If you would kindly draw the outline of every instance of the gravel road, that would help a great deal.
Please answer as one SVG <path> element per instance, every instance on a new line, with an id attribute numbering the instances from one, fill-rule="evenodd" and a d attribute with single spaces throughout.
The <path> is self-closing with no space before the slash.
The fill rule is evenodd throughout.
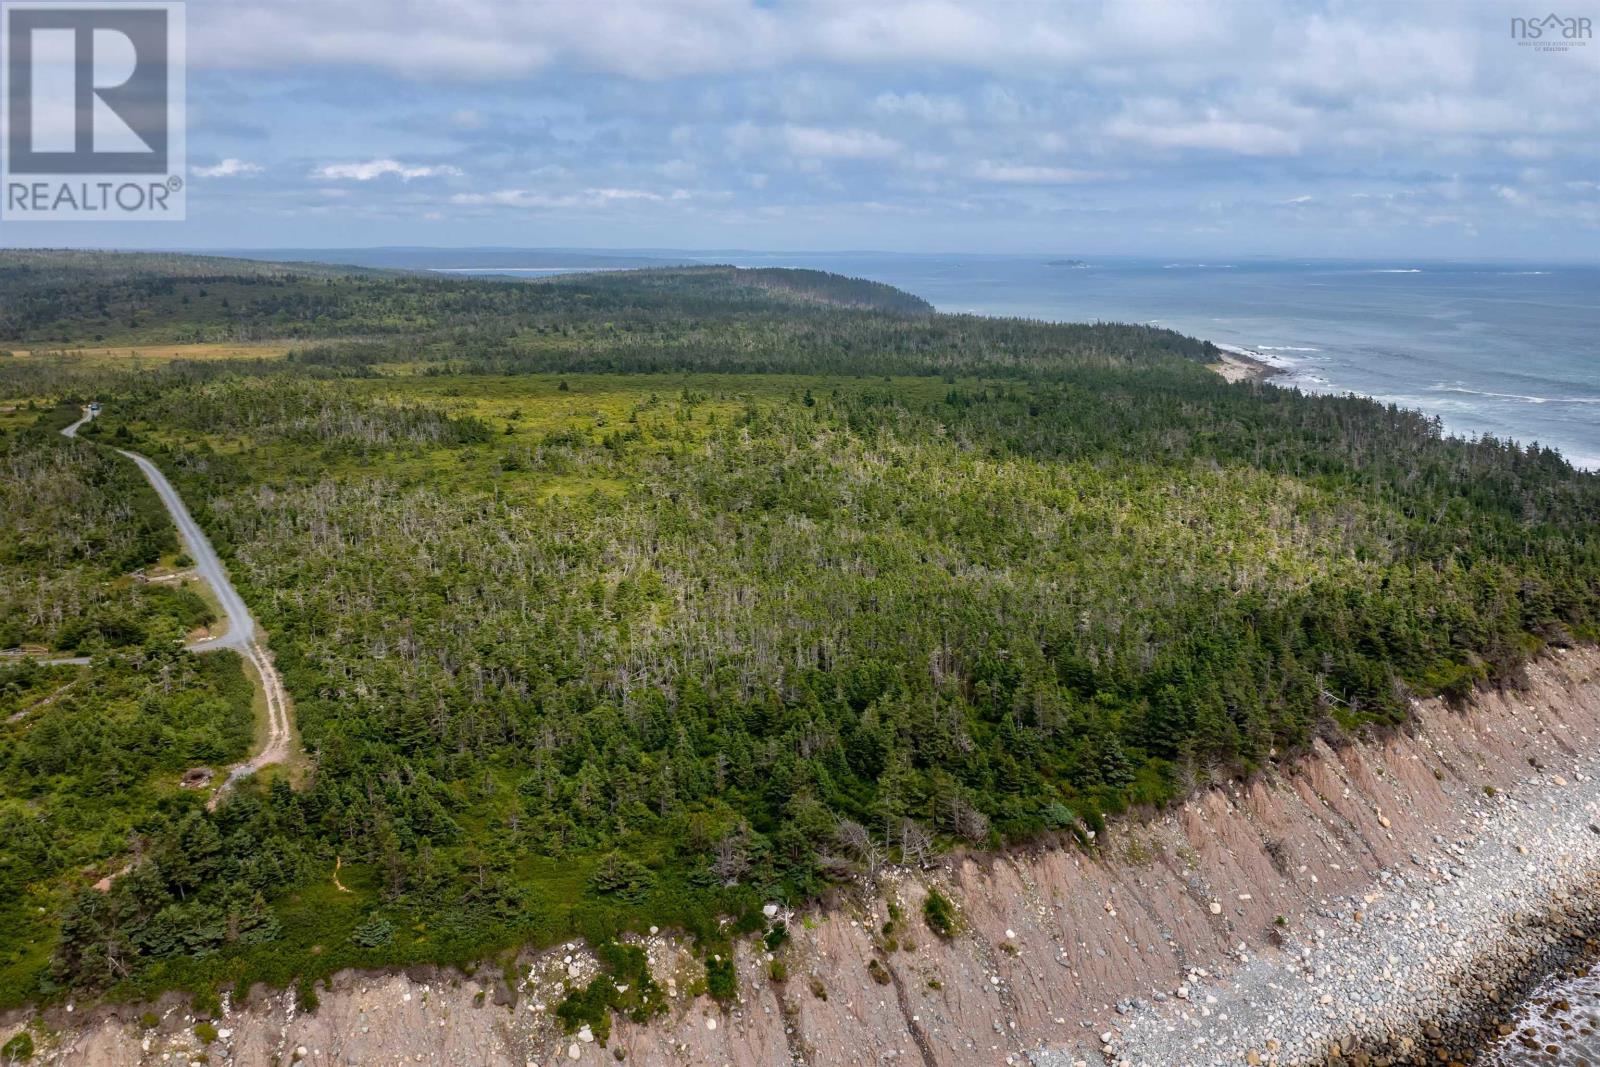
<path id="1" fill-rule="evenodd" d="M 169 480 L 153 462 L 141 455 L 121 448 L 115 451 L 134 462 L 147 479 L 170 514 L 196 570 L 214 592 L 227 620 L 225 633 L 186 646 L 192 651 L 203 652 L 226 648 L 235 650 L 250 664 L 266 702 L 268 714 L 268 738 L 259 753 L 232 768 L 217 797 L 233 783 L 269 765 L 287 762 L 292 750 L 292 723 L 287 696 L 269 653 L 261 643 L 259 628 L 230 579 L 219 556 Z M 61 431 L 68 438 L 76 438 L 80 428 L 96 417 L 93 409 L 85 409 L 83 417 Z"/>

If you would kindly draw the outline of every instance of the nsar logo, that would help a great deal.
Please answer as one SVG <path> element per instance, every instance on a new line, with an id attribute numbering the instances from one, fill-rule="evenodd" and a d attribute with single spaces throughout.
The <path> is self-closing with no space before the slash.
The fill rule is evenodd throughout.
<path id="1" fill-rule="evenodd" d="M 1539 51 L 1563 52 L 1585 45 L 1593 36 L 1592 18 L 1579 16 L 1565 17 L 1552 13 L 1542 17 L 1515 17 L 1511 18 L 1510 35 L 1519 45 Z"/>

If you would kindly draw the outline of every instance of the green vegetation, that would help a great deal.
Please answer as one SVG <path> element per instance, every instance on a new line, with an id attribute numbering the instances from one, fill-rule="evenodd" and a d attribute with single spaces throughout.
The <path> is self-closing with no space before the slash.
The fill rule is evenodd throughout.
<path id="1" fill-rule="evenodd" d="M 0 433 L 0 573 L 0 649 L 33 643 L 51 649 L 79 651 L 168 643 L 212 619 L 210 609 L 191 589 L 162 586 L 130 587 L 129 573 L 177 550 L 177 537 L 164 509 L 135 468 L 106 450 L 63 439 L 57 431 L 77 416 L 65 408 L 21 420 L 15 428 Z"/>
<path id="2" fill-rule="evenodd" d="M 603 942 L 595 947 L 605 971 L 580 989 L 574 990 L 556 1009 L 556 1016 L 570 1033 L 587 1024 L 602 1045 L 609 1039 L 612 1013 L 619 1013 L 641 1023 L 667 1010 L 667 997 L 650 973 L 645 950 L 634 945 Z"/>
<path id="3" fill-rule="evenodd" d="M 923 905 L 923 917 L 930 930 L 940 937 L 948 939 L 954 935 L 958 928 L 959 920 L 952 902 L 937 889 L 930 887 Z"/>
<path id="4" fill-rule="evenodd" d="M 881 960 L 876 957 L 870 957 L 867 966 L 868 973 L 874 982 L 879 985 L 889 985 L 892 981 L 892 976 Z"/>
<path id="5" fill-rule="evenodd" d="M 1434 421 L 1367 401 L 1224 383 L 1204 368 L 1211 346 L 1150 327 L 1050 325 L 932 314 L 913 300 L 835 277 L 711 268 L 590 276 L 531 284 L 192 266 L 170 274 L 59 255 L 22 283 L 0 339 L 73 341 L 110 328 L 158 340 L 293 336 L 311 340 L 280 361 L 181 362 L 138 376 L 62 358 L 0 363 L 0 388 L 20 401 L 95 394 L 107 411 L 85 434 L 153 455 L 180 487 L 267 629 L 314 769 L 305 788 L 251 782 L 212 814 L 183 792 L 118 817 L 116 841 L 62 830 L 48 840 L 67 853 L 40 889 L 29 853 L 6 885 L 27 887 L 32 948 L 0 972 L 0 1003 L 74 987 L 126 993 L 268 981 L 302 988 L 341 966 L 468 961 L 580 934 L 602 949 L 612 973 L 574 992 L 561 1017 L 601 1033 L 611 1011 L 653 1011 L 623 935 L 654 925 L 685 930 L 701 945 L 712 995 L 731 995 L 730 936 L 764 933 L 763 901 L 813 899 L 831 884 L 947 848 L 1035 840 L 1093 841 L 1109 813 L 1169 803 L 1215 773 L 1246 772 L 1317 737 L 1405 721 L 1411 696 L 1508 682 L 1541 647 L 1600 637 L 1600 483 L 1544 449 L 1444 439 Z M 88 591 L 171 543 L 119 556 L 109 542 L 51 567 L 35 552 L 4 563 L 8 603 L 40 599 L 34 584 L 78 567 L 78 599 L 16 632 L 68 648 L 115 640 Z M 57 505 L 134 527 L 115 459 L 61 442 L 74 463 L 107 466 Z M 181 691 L 207 692 L 209 663 L 155 640 L 186 619 L 174 605 L 129 594 Z M 209 722 L 220 753 L 238 751 L 236 701 L 189 718 L 164 697 L 145 717 L 181 735 Z M 60 701 L 0 735 L 0 767 L 19 766 L 27 734 L 70 712 Z M 29 702 L 71 675 L 31 667 L 8 691 Z M 116 857 L 137 861 L 106 893 L 68 893 Z M 164 684 L 148 659 L 108 658 L 130 687 Z M 958 931 L 954 906 L 933 892 L 922 917 L 939 937 Z M 70 778 L 92 779 L 117 759 L 94 748 L 74 755 Z M 0 857 L 36 817 L 0 823 Z M 140 763 L 119 781 L 173 769 Z M 27 517 L 48 532 L 68 517 Z"/>
<path id="6" fill-rule="evenodd" d="M 252 690 L 232 652 L 195 656 L 177 647 L 187 631 L 212 619 L 207 603 L 188 588 L 135 584 L 127 574 L 176 549 L 176 539 L 165 513 L 136 469 L 105 451 L 58 435 L 72 414 L 48 409 L 0 430 L 0 638 L 5 647 L 27 644 L 93 656 L 89 666 L 40 664 L 31 658 L 0 660 L 0 931 L 0 1001 L 10 1004 L 53 990 L 61 977 L 50 965 L 62 927 L 103 899 L 86 884 L 118 874 L 131 854 L 176 852 L 185 827 L 212 827 L 194 814 L 203 798 L 176 785 L 186 769 L 223 765 L 246 752 L 252 731 Z M 177 881 L 165 888 L 142 887 L 154 921 L 141 931 L 142 949 L 156 955 L 203 950 L 232 938 L 222 924 L 249 911 L 215 886 L 194 892 L 199 880 L 165 859 Z M 118 947 L 107 946 L 91 965 L 108 977 L 119 974 Z M 145 883 L 154 861 L 129 874 L 129 883 Z"/>
<path id="7" fill-rule="evenodd" d="M 265 338 L 396 337 L 411 349 L 420 340 L 441 345 L 469 336 L 476 342 L 464 353 L 481 359 L 487 344 L 497 352 L 518 332 L 569 337 L 587 334 L 624 342 L 629 335 L 654 336 L 695 330 L 701 318 L 724 318 L 731 310 L 761 317 L 765 328 L 782 329 L 778 315 L 796 316 L 811 308 L 849 307 L 925 315 L 932 309 L 925 301 L 885 285 L 816 271 L 754 270 L 737 272 L 729 267 L 672 268 L 631 272 L 625 285 L 583 274 L 521 284 L 420 275 L 352 271 L 302 264 L 277 264 L 152 254 L 134 256 L 8 251 L 0 262 L 0 287 L 8 298 L 0 308 L 0 341 L 35 348 L 171 342 L 247 341 Z"/>
<path id="8" fill-rule="evenodd" d="M 24 1063 L 33 1056 L 35 1050 L 32 1036 L 24 1030 L 15 1035 L 0 1047 L 0 1063 L 8 1065 Z"/>

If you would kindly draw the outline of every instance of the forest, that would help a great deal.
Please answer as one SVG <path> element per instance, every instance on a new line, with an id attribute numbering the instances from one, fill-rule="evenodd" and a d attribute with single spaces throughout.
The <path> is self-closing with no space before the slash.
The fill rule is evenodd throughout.
<path id="1" fill-rule="evenodd" d="M 178 558 L 178 541 L 166 513 L 134 467 L 103 448 L 64 439 L 57 431 L 76 415 L 50 407 L 0 416 L 0 648 L 40 647 L 91 660 L 85 665 L 0 659 L 0 705 L 0 953 L 0 987 L 8 1001 L 54 990 L 48 967 L 73 890 L 109 874 L 129 857 L 129 847 L 163 849 L 162 825 L 181 811 L 173 784 L 190 767 L 224 765 L 245 753 L 252 735 L 252 690 L 232 652 L 193 657 L 177 648 L 186 633 L 214 618 L 209 603 L 189 587 L 134 582 L 129 576 L 147 565 Z M 176 905 L 163 921 L 180 928 L 210 926 L 213 920 Z"/>
<path id="2" fill-rule="evenodd" d="M 92 666 L 0 668 L 0 879 L 11 960 L 0 959 L 0 1004 L 84 991 L 131 997 L 175 986 L 205 994 L 262 980 L 303 988 L 341 966 L 482 961 L 577 934 L 600 946 L 652 925 L 683 930 L 708 953 L 761 928 L 764 900 L 805 904 L 894 862 L 924 864 L 948 848 L 1093 847 L 1107 817 L 1165 807 L 1211 782 L 1259 772 L 1310 743 L 1404 724 L 1413 698 L 1510 684 L 1541 649 L 1600 638 L 1600 480 L 1536 445 L 1448 438 L 1430 418 L 1366 400 L 1222 381 L 1207 343 L 1145 326 L 1052 324 L 943 315 L 887 287 L 814 273 L 677 267 L 520 283 L 56 253 L 0 258 L 0 332 L 22 355 L 0 360 L 6 537 L 0 575 L 6 642 L 91 652 Z M 176 548 L 136 474 L 101 442 L 148 454 L 175 480 L 264 626 L 295 708 L 309 769 L 244 786 L 213 811 L 175 782 L 187 767 L 233 759 L 249 745 L 249 689 L 235 662 L 181 653 L 171 640 L 204 612 L 118 580 Z M 175 361 L 135 372 L 81 352 L 111 338 L 124 345 L 271 338 L 292 342 L 278 358 Z M 53 433 L 90 396 L 106 408 L 77 443 Z"/>

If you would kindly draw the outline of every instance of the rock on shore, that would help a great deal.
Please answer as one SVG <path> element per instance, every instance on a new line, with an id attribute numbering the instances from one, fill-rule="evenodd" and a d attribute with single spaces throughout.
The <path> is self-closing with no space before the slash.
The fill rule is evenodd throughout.
<path id="1" fill-rule="evenodd" d="M 932 872 L 885 871 L 872 894 L 790 923 L 792 941 L 780 951 L 787 980 L 774 982 L 761 945 L 739 948 L 740 998 L 728 1008 L 688 994 L 704 971 L 681 945 L 660 932 L 642 940 L 672 1003 L 668 1016 L 642 1027 L 618 1019 L 608 1042 L 562 1032 L 552 1016 L 564 981 L 586 981 L 594 960 L 576 944 L 525 958 L 509 987 L 498 972 L 336 975 L 315 1014 L 296 1012 L 291 994 L 259 992 L 245 1005 L 229 1005 L 214 1041 L 202 1047 L 179 1002 L 48 1013 L 36 1035 L 36 1062 L 101 1066 L 211 1064 L 566 1064 L 825 1065 L 890 1064 L 1185 1065 L 1450 1062 L 1451 1041 L 1506 1002 L 1529 969 L 1582 949 L 1600 869 L 1600 689 L 1600 652 L 1564 651 L 1530 667 L 1525 689 L 1481 696 L 1465 714 L 1428 701 L 1408 731 L 1336 749 L 1320 743 L 1307 758 L 1247 784 L 1213 788 L 1156 821 L 1113 828 L 1094 855 L 1072 850 L 951 859 Z M 921 903 L 933 883 L 958 905 L 960 930 L 946 941 L 921 922 Z M 28 1020 L 0 1020 L 0 1042 Z"/>

